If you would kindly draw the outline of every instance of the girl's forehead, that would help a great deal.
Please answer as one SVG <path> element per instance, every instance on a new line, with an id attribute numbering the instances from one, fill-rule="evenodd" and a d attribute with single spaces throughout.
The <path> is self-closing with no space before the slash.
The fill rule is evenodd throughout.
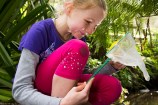
<path id="1" fill-rule="evenodd" d="M 98 22 L 98 23 L 102 20 L 104 19 L 105 15 L 105 11 L 103 9 L 99 8 L 91 8 L 93 9 L 88 9 L 85 14 L 86 14 L 87 19 L 90 21 L 94 22 Z"/>
<path id="2" fill-rule="evenodd" d="M 82 20 L 82 18 L 92 22 L 93 23 L 97 25 L 101 23 L 101 22 L 104 18 L 105 16 L 105 12 L 102 8 L 98 7 L 94 7 L 92 8 L 85 9 L 77 8 L 73 8 L 72 11 L 72 16 L 74 16 L 76 18 L 81 18 Z"/>

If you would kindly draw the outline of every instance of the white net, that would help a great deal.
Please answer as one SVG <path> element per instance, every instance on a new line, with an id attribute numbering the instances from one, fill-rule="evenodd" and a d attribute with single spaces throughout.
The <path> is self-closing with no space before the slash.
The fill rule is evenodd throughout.
<path id="1" fill-rule="evenodd" d="M 112 49 L 106 54 L 109 59 L 110 57 L 113 61 L 122 63 L 123 64 L 127 66 L 138 66 L 143 73 L 144 76 L 146 81 L 149 81 L 150 79 L 150 77 L 147 71 L 146 72 L 146 68 L 141 56 L 140 55 L 137 51 L 136 49 L 136 45 L 134 40 L 130 33 L 127 33 Z"/>

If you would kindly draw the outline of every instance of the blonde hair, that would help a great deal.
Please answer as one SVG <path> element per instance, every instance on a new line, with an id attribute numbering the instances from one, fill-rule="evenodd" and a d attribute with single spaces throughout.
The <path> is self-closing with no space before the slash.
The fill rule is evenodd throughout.
<path id="1" fill-rule="evenodd" d="M 105 11 L 107 11 L 107 8 L 105 0 L 72 0 L 74 5 L 74 7 L 78 8 L 87 9 L 92 8 L 98 6 L 104 10 Z"/>
<path id="2" fill-rule="evenodd" d="M 63 2 L 60 1 L 60 3 L 68 2 L 72 2 L 75 8 L 86 9 L 87 9 L 99 6 L 101 8 L 105 11 L 106 15 L 107 13 L 107 8 L 108 10 L 107 5 L 105 0 L 62 0 Z M 58 16 L 62 14 L 63 14 L 64 6 L 63 8 L 63 4 L 61 7 L 61 4 L 57 3 L 59 4 L 54 5 L 54 7 L 56 11 L 56 16 Z"/>

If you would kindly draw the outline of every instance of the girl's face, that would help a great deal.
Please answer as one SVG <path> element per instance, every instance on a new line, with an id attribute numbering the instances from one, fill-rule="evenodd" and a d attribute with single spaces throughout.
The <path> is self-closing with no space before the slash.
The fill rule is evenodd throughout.
<path id="1" fill-rule="evenodd" d="M 98 25 L 100 24 L 104 17 L 105 16 L 104 11 L 104 10 L 99 7 L 96 7 L 88 9 L 70 8 L 67 12 L 66 10 L 67 19 L 67 23 L 69 32 L 71 32 L 74 37 L 78 39 L 81 39 L 83 36 L 91 34 L 95 31 Z"/>

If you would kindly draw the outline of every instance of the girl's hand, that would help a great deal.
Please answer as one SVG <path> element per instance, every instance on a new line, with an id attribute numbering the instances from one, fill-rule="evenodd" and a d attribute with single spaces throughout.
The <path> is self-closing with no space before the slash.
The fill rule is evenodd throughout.
<path id="1" fill-rule="evenodd" d="M 118 62 L 110 61 L 109 63 L 116 69 L 118 70 L 123 69 L 126 67 L 126 66 Z"/>
<path id="2" fill-rule="evenodd" d="M 86 103 L 88 101 L 90 88 L 91 88 L 93 80 L 94 80 L 94 78 L 92 79 L 86 84 L 86 83 L 87 82 L 81 83 L 77 86 L 72 88 L 62 100 L 61 99 L 60 105 L 80 105 Z"/>

